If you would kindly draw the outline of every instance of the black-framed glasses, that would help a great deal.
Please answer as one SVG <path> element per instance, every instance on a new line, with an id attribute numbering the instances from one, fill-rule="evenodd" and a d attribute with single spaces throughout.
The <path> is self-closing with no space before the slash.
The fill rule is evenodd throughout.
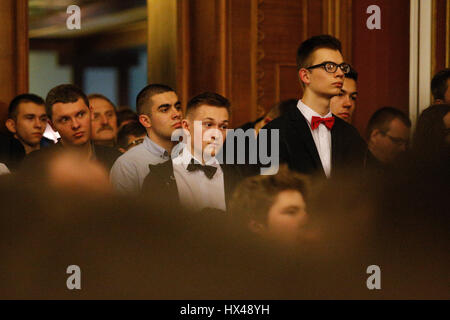
<path id="1" fill-rule="evenodd" d="M 389 138 L 392 142 L 398 146 L 400 146 L 405 145 L 403 146 L 408 147 L 409 143 L 409 141 L 407 140 L 401 139 L 403 138 L 394 137 L 384 132 L 381 132 L 381 133 Z"/>
<path id="2" fill-rule="evenodd" d="M 334 73 L 336 72 L 338 67 L 341 69 L 344 74 L 346 74 L 350 72 L 351 68 L 349 64 L 344 62 L 345 63 L 338 64 L 328 61 L 323 62 L 323 63 L 311 66 L 306 68 L 308 70 L 320 67 L 323 67 L 327 73 Z"/>
<path id="3" fill-rule="evenodd" d="M 133 146 L 139 145 L 139 144 L 143 143 L 144 139 L 145 138 L 139 138 L 132 141 L 132 142 L 127 145 L 125 149 L 127 150 L 131 148 Z"/>

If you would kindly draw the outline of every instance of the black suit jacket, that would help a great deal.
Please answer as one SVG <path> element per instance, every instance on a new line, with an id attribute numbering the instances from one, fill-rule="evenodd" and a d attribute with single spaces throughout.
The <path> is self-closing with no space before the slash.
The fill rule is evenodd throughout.
<path id="1" fill-rule="evenodd" d="M 270 122 L 262 129 L 268 129 L 268 136 L 270 139 L 270 129 L 279 129 L 279 149 L 280 163 L 287 163 L 290 169 L 306 174 L 318 175 L 325 178 L 325 173 L 307 121 L 298 108 L 291 108 L 285 115 Z M 355 128 L 341 119 L 333 115 L 335 122 L 331 130 L 332 157 L 331 162 L 331 177 L 335 176 L 340 172 L 345 172 L 344 170 L 349 168 L 355 170 L 362 168 L 366 147 L 365 143 Z M 262 142 L 259 134 L 258 144 L 259 148 Z"/>
<path id="2" fill-rule="evenodd" d="M 26 153 L 24 148 L 22 144 L 16 139 L 9 134 L 4 134 L 0 133 L 0 163 L 4 163 L 11 171 L 13 171 L 19 168 L 20 164 L 25 157 Z"/>
<path id="3" fill-rule="evenodd" d="M 145 197 L 155 205 L 163 206 L 165 204 L 173 205 L 175 208 L 179 208 L 180 204 L 177 185 L 173 170 L 172 160 L 167 161 L 157 165 L 149 165 L 150 172 L 149 173 L 144 180 L 142 187 L 142 192 Z M 225 165 L 221 165 L 224 176 L 224 186 L 225 200 L 227 208 L 233 192 L 237 185 L 243 177 L 241 171 L 238 166 Z"/>

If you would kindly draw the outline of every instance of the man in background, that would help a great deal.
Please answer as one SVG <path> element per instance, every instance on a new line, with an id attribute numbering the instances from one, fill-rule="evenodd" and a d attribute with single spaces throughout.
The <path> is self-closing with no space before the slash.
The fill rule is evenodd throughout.
<path id="1" fill-rule="evenodd" d="M 147 134 L 142 143 L 120 156 L 114 164 L 111 170 L 110 176 L 113 187 L 121 193 L 132 194 L 137 195 L 140 191 L 145 178 L 149 172 L 149 165 L 155 165 L 169 160 L 172 149 L 177 142 L 171 140 L 172 134 L 174 130 L 181 128 L 182 110 L 181 104 L 175 91 L 168 86 L 160 84 L 150 84 L 142 89 L 138 95 L 136 104 L 139 117 L 139 121 L 145 128 Z"/>
<path id="2" fill-rule="evenodd" d="M 330 178 L 337 172 L 347 169 L 355 170 L 363 165 L 364 153 L 366 149 L 365 143 L 355 128 L 331 113 L 330 104 L 332 97 L 339 95 L 343 87 L 345 74 L 350 72 L 350 65 L 344 61 L 341 51 L 341 44 L 339 40 L 329 35 L 320 35 L 308 39 L 301 44 L 297 52 L 297 65 L 300 82 L 304 89 L 302 99 L 298 101 L 297 107 L 290 111 L 285 115 L 268 123 L 263 129 L 268 129 L 268 134 L 274 129 L 279 129 L 279 162 L 288 164 L 290 169 L 305 174 L 312 174 L 318 177 Z"/>
<path id="3" fill-rule="evenodd" d="M 343 85 L 340 94 L 331 98 L 330 103 L 331 112 L 338 117 L 350 124 L 352 124 L 353 115 L 356 108 L 356 101 L 358 94 L 357 87 L 357 83 L 358 73 L 352 67 L 349 73 L 346 73 Z"/>
<path id="4" fill-rule="evenodd" d="M 217 156 L 226 138 L 226 131 L 229 125 L 230 109 L 230 102 L 224 97 L 216 93 L 206 92 L 194 97 L 187 103 L 185 119 L 181 120 L 184 132 L 181 152 L 171 160 L 156 166 L 151 166 L 150 171 L 144 182 L 143 190 L 158 199 L 170 199 L 171 203 L 178 199 L 181 205 L 189 210 L 198 211 L 213 209 L 226 211 L 228 201 L 241 175 L 236 166 L 229 166 L 220 162 Z"/>
<path id="5" fill-rule="evenodd" d="M 43 160 L 42 157 L 54 157 L 61 151 L 71 151 L 86 159 L 100 162 L 108 171 L 120 153 L 113 148 L 94 144 L 91 140 L 91 111 L 87 97 L 80 88 L 70 84 L 62 84 L 50 90 L 46 98 L 46 111 L 50 124 L 54 130 L 58 132 L 61 137 L 58 143 L 33 154 L 34 157 L 28 157 L 29 164 L 34 161 Z"/>
<path id="6" fill-rule="evenodd" d="M 436 73 L 431 82 L 431 89 L 434 99 L 434 104 L 450 104 L 450 68 L 446 68 Z"/>
<path id="7" fill-rule="evenodd" d="M 368 124 L 367 131 L 368 150 L 365 161 L 367 167 L 383 168 L 393 163 L 402 153 L 406 151 L 409 143 L 410 131 L 411 123 L 409 118 L 401 111 L 392 107 L 383 107 L 375 112 L 370 119 Z"/>
<path id="8" fill-rule="evenodd" d="M 92 141 L 96 144 L 112 147 L 116 146 L 117 132 L 117 119 L 115 107 L 113 103 L 106 97 L 100 94 L 90 94 L 88 98 L 92 111 L 91 124 L 92 122 Z"/>
<path id="9" fill-rule="evenodd" d="M 5 124 L 8 130 L 12 135 L 14 141 L 10 141 L 10 151 L 6 161 L 9 168 L 13 170 L 17 169 L 20 163 L 28 154 L 41 148 L 41 143 L 47 123 L 47 118 L 44 100 L 40 97 L 34 94 L 22 94 L 15 97 L 11 102 L 8 109 L 8 118 Z"/>

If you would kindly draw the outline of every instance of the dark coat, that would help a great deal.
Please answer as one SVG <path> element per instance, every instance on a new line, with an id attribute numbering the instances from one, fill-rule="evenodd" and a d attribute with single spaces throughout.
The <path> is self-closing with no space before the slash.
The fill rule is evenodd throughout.
<path id="1" fill-rule="evenodd" d="M 307 121 L 298 108 L 293 108 L 281 117 L 274 120 L 267 124 L 263 129 L 279 129 L 279 149 L 280 163 L 287 163 L 290 169 L 301 173 L 308 174 L 317 175 L 325 177 L 325 173 Z M 332 177 L 346 169 L 356 170 L 362 168 L 366 149 L 366 144 L 355 128 L 341 119 L 333 115 L 335 122 L 331 130 L 332 149 L 331 158 L 331 163 L 332 167 L 331 174 Z M 259 138 L 258 147 L 263 141 Z M 270 131 L 268 131 L 268 136 L 270 139 Z"/>
<path id="2" fill-rule="evenodd" d="M 157 205 L 169 204 L 175 208 L 180 207 L 177 184 L 174 174 L 172 160 L 167 161 L 156 165 L 149 165 L 150 172 L 144 180 L 142 187 L 142 193 L 148 200 Z M 234 190 L 243 177 L 239 167 L 228 165 L 220 165 L 224 175 L 224 189 L 226 206 L 228 207 L 228 204 L 232 196 Z"/>
<path id="3" fill-rule="evenodd" d="M 23 146 L 19 141 L 8 134 L 0 134 L 0 163 L 4 163 L 11 171 L 17 170 L 19 166 L 23 159 L 25 158 L 26 154 L 25 150 Z"/>

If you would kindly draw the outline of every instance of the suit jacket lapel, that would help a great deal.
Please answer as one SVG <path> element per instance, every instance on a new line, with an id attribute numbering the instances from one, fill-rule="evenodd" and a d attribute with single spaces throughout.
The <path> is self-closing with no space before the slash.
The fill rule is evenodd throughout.
<path id="1" fill-rule="evenodd" d="M 294 139 L 298 141 L 301 140 L 305 145 L 317 169 L 321 169 L 324 174 L 324 170 L 320 158 L 307 121 L 302 114 L 298 108 L 294 108 L 296 109 L 291 110 L 291 118 L 290 116 L 291 121 L 290 125 L 294 128 L 296 135 L 295 137 L 286 137 L 289 139 Z"/>

